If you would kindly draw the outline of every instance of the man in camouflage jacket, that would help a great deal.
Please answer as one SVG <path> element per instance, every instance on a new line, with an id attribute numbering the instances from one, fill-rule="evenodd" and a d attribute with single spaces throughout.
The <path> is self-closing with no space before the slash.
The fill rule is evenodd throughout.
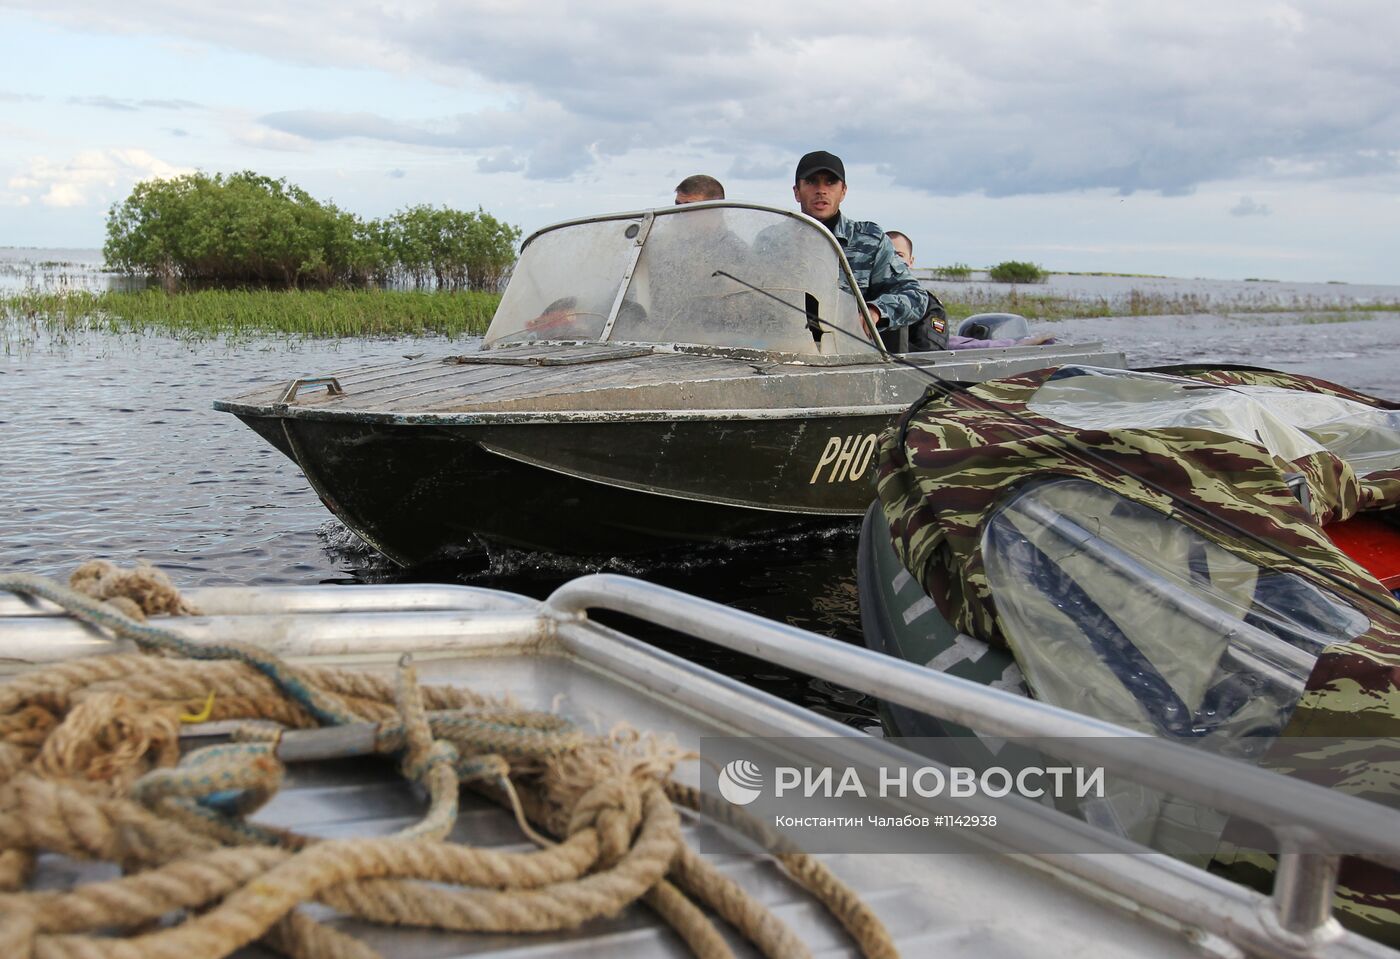
<path id="1" fill-rule="evenodd" d="M 844 165 L 839 157 L 824 151 L 816 151 L 803 156 L 796 168 L 794 196 L 804 213 L 823 223 L 832 233 L 842 248 L 860 291 L 880 331 L 895 330 L 919 321 L 924 316 L 928 303 L 928 295 L 895 251 L 879 225 L 873 222 L 852 220 L 839 211 L 846 192 Z"/>

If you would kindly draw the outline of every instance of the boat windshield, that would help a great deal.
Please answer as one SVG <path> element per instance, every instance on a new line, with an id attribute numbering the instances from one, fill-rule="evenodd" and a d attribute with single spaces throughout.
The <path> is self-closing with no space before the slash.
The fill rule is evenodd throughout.
<path id="1" fill-rule="evenodd" d="M 683 344 L 805 354 L 878 353 L 879 348 L 863 330 L 860 308 L 845 279 L 846 265 L 828 231 L 801 215 L 755 206 L 721 202 L 689 205 L 563 225 L 542 231 L 527 242 L 485 340 L 485 348 L 540 341 L 568 341 Z M 806 318 L 814 313 L 823 323 L 820 337 L 811 332 Z"/>

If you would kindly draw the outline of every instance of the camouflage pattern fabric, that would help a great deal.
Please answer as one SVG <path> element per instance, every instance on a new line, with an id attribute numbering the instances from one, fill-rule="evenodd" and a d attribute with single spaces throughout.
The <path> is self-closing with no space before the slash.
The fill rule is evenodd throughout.
<path id="1" fill-rule="evenodd" d="M 832 232 L 843 250 L 863 299 L 876 305 L 881 315 L 881 330 L 895 329 L 921 321 L 928 306 L 928 295 L 904 262 L 896 255 L 890 242 L 879 225 L 869 221 L 857 221 L 840 214 Z"/>
<path id="2" fill-rule="evenodd" d="M 934 399 L 917 406 L 882 436 L 878 491 L 896 554 L 955 628 L 996 646 L 1008 646 L 989 585 L 980 548 L 983 523 L 1002 500 L 1023 484 L 1059 477 L 1084 479 L 1184 524 L 1221 547 L 1260 566 L 1294 573 L 1370 618 L 1370 627 L 1350 641 L 1328 646 L 1319 657 L 1283 737 L 1400 737 L 1400 613 L 1393 598 L 1368 572 L 1335 547 L 1319 526 L 1367 510 L 1395 509 L 1400 502 L 1400 470 L 1387 470 L 1359 479 L 1349 465 L 1327 451 L 1285 461 L 1258 445 L 1213 431 L 1190 428 L 1093 430 L 1070 428 L 1028 408 L 1036 391 L 1055 375 L 1073 375 L 1074 369 L 1051 369 L 971 386 L 955 400 Z M 1365 934 L 1400 947 L 1400 874 L 1359 860 L 1346 860 L 1336 901 L 1340 920 Z M 1280 771 L 1369 798 L 1384 794 L 1392 806 L 1400 792 L 1400 763 L 1358 771 L 1345 754 L 1290 757 Z M 1177 368 L 1170 373 L 1222 386 L 1265 386 L 1338 396 L 1383 409 L 1396 405 L 1312 378 L 1263 370 Z M 1267 889 L 1272 857 L 1231 848 L 1221 850 L 1212 867 Z M 1311 515 L 1288 488 L 1283 474 L 1304 472 L 1312 495 Z M 1258 539 L 1287 551 L 1287 556 L 1220 523 L 1222 515 Z M 1377 600 L 1366 602 L 1329 581 L 1324 572 Z M 1171 495 L 1151 489 L 1148 479 Z"/>

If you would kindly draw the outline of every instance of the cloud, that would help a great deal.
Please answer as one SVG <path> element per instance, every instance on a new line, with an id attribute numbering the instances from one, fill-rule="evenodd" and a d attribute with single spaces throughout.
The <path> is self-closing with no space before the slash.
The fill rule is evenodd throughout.
<path id="1" fill-rule="evenodd" d="M 1236 217 L 1259 216 L 1268 216 L 1273 212 L 1268 205 L 1257 202 L 1251 196 L 1243 196 L 1229 211 L 1231 215 Z"/>
<path id="2" fill-rule="evenodd" d="M 69 104 L 123 112 L 134 112 L 144 109 L 168 109 L 172 110 L 201 109 L 201 105 L 192 101 L 177 99 L 147 99 L 137 100 L 100 95 L 78 97 L 74 96 L 67 99 Z"/>
<path id="3" fill-rule="evenodd" d="M 234 142 L 247 147 L 284 152 L 306 152 L 310 146 L 308 139 L 298 135 L 256 124 L 241 124 L 230 130 L 229 135 Z"/>
<path id="4" fill-rule="evenodd" d="M 406 171 L 399 168 L 388 170 L 387 177 L 394 179 L 402 179 L 406 177 Z"/>
<path id="5" fill-rule="evenodd" d="M 139 101 L 139 105 L 143 107 L 175 110 L 202 109 L 202 105 L 196 102 L 180 99 L 144 99 Z"/>
<path id="6" fill-rule="evenodd" d="M 780 179 L 790 176 L 795 168 L 795 160 L 780 160 L 756 161 L 741 157 L 736 157 L 731 164 L 726 176 L 741 180 L 752 179 L 757 180 Z"/>
<path id="7" fill-rule="evenodd" d="M 266 129 L 317 142 L 362 138 L 419 149 L 449 149 L 475 154 L 483 170 L 516 163 L 527 178 L 568 178 L 630 152 L 702 149 L 731 159 L 730 177 L 767 177 L 810 148 L 841 153 L 855 178 L 874 169 L 900 186 L 939 195 L 981 191 L 993 196 L 1101 189 L 1183 196 L 1203 183 L 1250 177 L 1357 178 L 1400 173 L 1400 85 L 1394 82 L 1392 38 L 1400 32 L 1400 5 L 1380 0 L 1325 6 L 1298 0 L 1185 0 L 1169 6 L 1051 0 L 1032 6 L 1013 0 L 905 5 L 897 19 L 852 16 L 848 3 L 831 0 L 716 0 L 699 7 L 626 0 L 584 7 L 558 0 L 516 6 L 495 0 L 385 4 L 372 0 L 310 0 L 291 8 L 275 0 L 245 0 L 234 7 L 139 0 L 116 7 L 93 0 L 11 0 L 35 13 L 89 30 L 150 33 L 230 47 L 287 62 L 408 73 L 496 96 L 509 107 L 407 122 L 371 113 L 329 111 L 315 101 L 262 117 Z"/>
<path id="8" fill-rule="evenodd" d="M 261 124 L 279 132 L 307 140 L 324 141 L 352 138 L 365 138 L 424 145 L 453 145 L 452 139 L 414 125 L 392 120 L 367 112 L 345 113 L 330 111 L 298 110 L 272 113 L 259 118 Z"/>
<path id="9" fill-rule="evenodd" d="M 483 173 L 514 172 L 522 171 L 525 167 L 524 161 L 507 150 L 502 150 L 488 156 L 484 156 L 478 159 L 477 166 L 478 171 Z"/>
<path id="10" fill-rule="evenodd" d="M 147 179 L 173 177 L 190 171 L 169 164 L 140 149 L 85 150 L 66 161 L 56 162 L 44 157 L 34 158 L 25 171 L 9 178 L 7 185 L 10 192 L 4 201 L 12 205 L 26 205 L 35 201 L 43 205 L 58 208 L 81 207 L 96 203 L 105 205 L 119 198 L 135 183 Z"/>
<path id="11" fill-rule="evenodd" d="M 68 103 L 75 105 L 92 107 L 117 111 L 134 112 L 138 109 L 132 102 L 105 96 L 88 96 L 84 97 L 68 97 Z"/>
<path id="12" fill-rule="evenodd" d="M 589 167 L 608 139 L 606 127 L 591 127 L 549 103 L 529 102 L 514 110 L 492 110 L 441 119 L 431 124 L 403 122 L 366 112 L 285 111 L 262 116 L 259 122 L 279 134 L 312 141 L 351 139 L 379 140 L 404 145 L 484 153 L 477 165 L 484 172 L 520 171 L 530 179 L 562 179 Z M 528 144 L 519 152 L 509 145 L 516 143 Z M 610 152 L 625 152 L 625 147 Z"/>

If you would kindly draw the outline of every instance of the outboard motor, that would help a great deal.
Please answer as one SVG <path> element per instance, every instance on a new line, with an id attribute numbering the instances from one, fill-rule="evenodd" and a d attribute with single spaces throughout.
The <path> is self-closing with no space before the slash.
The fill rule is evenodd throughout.
<path id="1" fill-rule="evenodd" d="M 984 340 L 1014 338 L 1018 339 L 1030 335 L 1028 323 L 1025 317 L 1010 313 L 982 313 L 966 317 L 960 324 L 956 332 L 960 336 Z"/>

